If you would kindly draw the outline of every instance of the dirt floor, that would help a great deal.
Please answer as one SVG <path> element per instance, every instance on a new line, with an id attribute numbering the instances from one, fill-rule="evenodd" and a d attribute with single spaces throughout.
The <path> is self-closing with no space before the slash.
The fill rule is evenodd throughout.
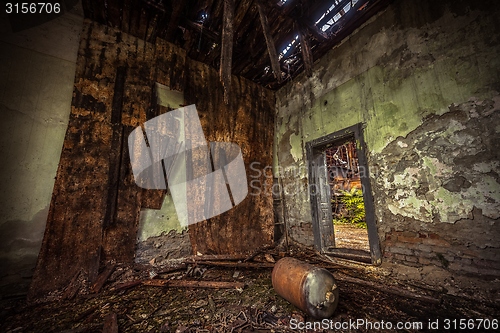
<path id="1" fill-rule="evenodd" d="M 62 301 L 61 296 L 69 293 L 54 294 L 51 302 L 48 298 L 41 303 L 29 304 L 23 299 L 4 299 L 0 301 L 0 332 L 104 332 L 128 332 L 335 332 L 442 332 L 449 328 L 459 327 L 461 319 L 474 320 L 475 329 L 468 332 L 493 332 L 494 323 L 500 318 L 500 305 L 481 300 L 461 298 L 426 289 L 402 285 L 388 277 L 374 275 L 356 265 L 345 262 L 330 262 L 316 253 L 302 249 L 293 249 L 286 253 L 270 250 L 246 262 L 254 268 L 230 267 L 220 267 L 244 265 L 242 261 L 185 264 L 179 261 L 177 268 L 140 265 L 115 267 L 102 289 L 95 293 L 84 289 Z M 271 276 L 272 262 L 284 255 L 290 255 L 328 269 L 337 279 L 340 292 L 340 300 L 334 315 L 326 321 L 321 322 L 309 317 L 276 294 L 272 287 Z M 216 289 L 148 286 L 134 281 L 209 281 L 242 283 L 244 288 Z M 484 319 L 482 329 L 476 329 L 480 319 Z M 437 326 L 435 330 L 429 328 L 430 323 Z M 398 322 L 403 324 L 403 328 L 397 329 Z M 483 329 L 487 322 L 491 330 Z M 300 329 L 303 325 L 312 329 Z"/>
<path id="2" fill-rule="evenodd" d="M 335 244 L 336 248 L 347 248 L 352 249 L 369 251 L 369 245 L 367 229 L 358 227 L 353 225 L 345 224 L 335 224 L 334 227 L 335 240 Z"/>

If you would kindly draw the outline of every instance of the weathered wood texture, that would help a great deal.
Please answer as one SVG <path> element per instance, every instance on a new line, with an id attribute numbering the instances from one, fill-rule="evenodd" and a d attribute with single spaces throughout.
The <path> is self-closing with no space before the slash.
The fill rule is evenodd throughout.
<path id="1" fill-rule="evenodd" d="M 305 72 L 308 78 L 312 76 L 313 56 L 311 50 L 308 35 L 308 28 L 301 23 L 297 24 L 298 28 L 298 32 L 303 63 Z"/>
<path id="2" fill-rule="evenodd" d="M 231 92 L 231 79 L 232 65 L 233 43 L 234 27 L 233 29 L 234 11 L 234 0 L 224 0 L 224 12 L 223 16 L 222 37 L 222 47 L 220 65 L 220 79 L 223 85 L 224 93 L 223 95 L 224 101 L 227 105 L 229 102 L 229 95 Z"/>
<path id="3" fill-rule="evenodd" d="M 250 252 L 261 246 L 271 243 L 273 234 L 272 175 L 269 168 L 265 169 L 269 172 L 264 174 L 264 167 L 272 165 L 273 123 L 274 98 L 271 91 L 264 89 L 245 79 L 232 76 L 232 91 L 228 105 L 223 102 L 223 89 L 218 77 L 217 71 L 199 62 L 187 60 L 189 76 L 184 95 L 187 103 L 196 105 L 207 141 L 217 141 L 234 142 L 241 148 L 247 174 L 247 182 L 256 188 L 249 187 L 249 194 L 242 202 L 231 210 L 213 218 L 190 226 L 189 231 L 194 253 L 211 254 L 233 254 Z"/>
<path id="4" fill-rule="evenodd" d="M 159 207 L 164 194 L 162 191 L 146 191 L 135 185 L 129 158 L 127 137 L 134 128 L 167 110 L 156 106 L 153 88 L 156 81 L 173 89 L 186 91 L 187 104 L 196 103 L 208 141 L 231 141 L 240 145 L 247 168 L 252 161 L 259 161 L 263 167 L 271 163 L 274 97 L 272 93 L 246 80 L 232 77 L 233 91 L 231 109 L 222 102 L 223 90 L 216 71 L 202 64 L 188 60 L 184 51 L 160 39 L 151 44 L 111 28 L 86 20 L 82 32 L 76 71 L 71 114 L 58 169 L 44 237 L 29 295 L 31 299 L 45 296 L 48 292 L 66 287 L 72 278 L 81 271 L 84 280 L 94 284 L 101 268 L 110 261 L 131 262 L 134 258 L 140 209 L 146 207 Z M 264 195 L 250 196 L 233 210 L 207 222 L 192 227 L 192 240 L 203 253 L 238 253 L 268 243 L 272 238 L 272 199 Z"/>
<path id="5" fill-rule="evenodd" d="M 272 69 L 275 77 L 280 84 L 282 79 L 279 60 L 275 45 L 274 40 L 271 34 L 271 30 L 269 26 L 267 15 L 264 9 L 262 4 L 257 1 L 256 5 L 258 9 L 260 19 L 267 47 L 271 64 Z"/>

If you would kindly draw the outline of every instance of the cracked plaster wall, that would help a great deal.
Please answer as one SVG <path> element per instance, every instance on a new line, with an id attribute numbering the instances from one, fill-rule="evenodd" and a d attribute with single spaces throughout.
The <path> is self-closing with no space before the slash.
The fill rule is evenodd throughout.
<path id="1" fill-rule="evenodd" d="M 498 146 L 500 139 L 500 42 L 499 3 L 494 1 L 467 3 L 447 1 L 435 2 L 429 0 L 416 2 L 395 1 L 385 10 L 373 18 L 315 63 L 312 77 L 301 76 L 278 91 L 274 167 L 276 177 L 280 177 L 283 187 L 284 218 L 291 238 L 308 245 L 313 244 L 305 149 L 305 143 L 360 122 L 364 123 L 364 133 L 379 236 L 385 260 L 413 266 L 434 265 L 458 271 L 500 276 L 499 251 L 500 173 Z"/>

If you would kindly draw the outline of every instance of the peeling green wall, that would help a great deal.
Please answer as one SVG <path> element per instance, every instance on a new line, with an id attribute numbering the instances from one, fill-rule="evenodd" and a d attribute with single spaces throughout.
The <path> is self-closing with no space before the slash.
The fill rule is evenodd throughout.
<path id="1" fill-rule="evenodd" d="M 412 230 L 439 233 L 441 223 L 455 223 L 460 220 L 473 218 L 473 209 L 480 210 L 490 225 L 500 235 L 498 223 L 500 208 L 499 166 L 492 139 L 498 136 L 498 113 L 500 109 L 500 26 L 499 22 L 500 6 L 495 0 L 478 3 L 435 2 L 431 1 L 407 2 L 401 0 L 394 2 L 315 63 L 312 77 L 300 76 L 277 92 L 277 125 L 275 159 L 275 176 L 280 176 L 284 187 L 293 184 L 300 184 L 296 193 L 284 193 L 285 217 L 290 237 L 309 246 L 313 244 L 309 195 L 307 191 L 307 172 L 300 172 L 298 176 L 282 170 L 304 168 L 307 164 L 304 147 L 307 142 L 340 130 L 360 122 L 364 124 L 364 134 L 380 239 L 385 248 L 385 235 L 398 230 Z M 456 167 L 459 157 L 470 163 L 468 167 Z M 486 157 L 468 161 L 466 157 L 483 153 Z M 485 234 L 478 235 L 474 245 L 479 246 Z M 410 164 L 399 163 L 398 158 L 412 160 Z M 436 128 L 439 119 L 445 119 L 441 128 Z M 391 160 L 386 158 L 390 154 L 399 157 Z M 456 237 L 457 244 L 466 244 Z M 449 113 L 449 118 L 438 118 Z"/>

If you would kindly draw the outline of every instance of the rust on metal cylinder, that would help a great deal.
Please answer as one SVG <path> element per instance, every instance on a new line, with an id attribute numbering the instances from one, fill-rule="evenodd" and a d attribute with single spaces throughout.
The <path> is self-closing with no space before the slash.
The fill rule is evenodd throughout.
<path id="1" fill-rule="evenodd" d="M 337 307 L 339 296 L 338 288 L 335 280 L 331 273 L 325 269 L 317 267 L 290 257 L 287 257 L 280 260 L 276 263 L 272 273 L 272 281 L 273 287 L 278 294 L 297 307 L 309 315 L 318 319 L 327 318 L 331 316 Z"/>

